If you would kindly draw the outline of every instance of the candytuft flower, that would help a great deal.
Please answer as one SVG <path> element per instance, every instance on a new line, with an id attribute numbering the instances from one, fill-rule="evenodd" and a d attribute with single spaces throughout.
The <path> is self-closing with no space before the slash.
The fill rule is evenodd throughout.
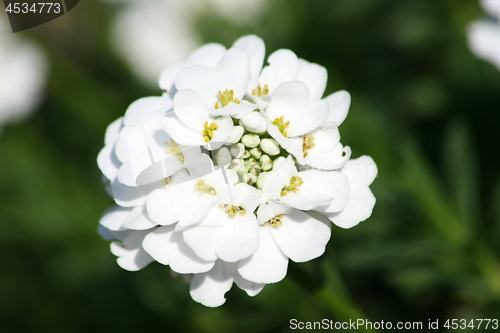
<path id="1" fill-rule="evenodd" d="M 112 252 L 118 256 L 118 264 L 129 270 L 140 269 L 153 261 L 169 266 L 172 271 L 190 278 L 190 294 L 195 301 L 211 307 L 219 306 L 225 302 L 225 293 L 235 284 L 253 297 L 267 284 L 278 282 L 286 276 L 289 261 L 305 262 L 323 255 L 330 236 L 331 222 L 343 228 L 352 227 L 370 216 L 376 200 L 369 188 L 377 173 L 376 165 L 370 157 L 364 156 L 351 161 L 351 148 L 341 145 L 339 127 L 347 116 L 350 100 L 349 92 L 340 91 L 322 99 L 327 79 L 326 68 L 300 59 L 290 49 L 273 52 L 264 67 L 265 45 L 259 37 L 251 35 L 238 39 L 229 50 L 217 44 L 209 44 L 194 51 L 187 62 L 167 68 L 161 75 L 160 86 L 166 91 L 161 97 L 150 97 L 134 102 L 124 116 L 110 125 L 106 134 L 105 146 L 98 156 L 98 164 L 111 188 L 111 195 L 117 204 L 102 216 L 100 231 L 106 238 L 113 237 Z"/>

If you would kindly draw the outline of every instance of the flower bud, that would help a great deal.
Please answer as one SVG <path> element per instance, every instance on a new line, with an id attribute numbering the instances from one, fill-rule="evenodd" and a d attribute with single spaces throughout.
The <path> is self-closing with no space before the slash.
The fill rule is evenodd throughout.
<path id="1" fill-rule="evenodd" d="M 225 166 L 231 163 L 232 158 L 228 149 L 224 147 L 217 151 L 215 158 L 217 165 L 221 166 Z"/>
<path id="2" fill-rule="evenodd" d="M 273 139 L 263 139 L 262 141 L 261 139 L 260 146 L 261 150 L 268 154 L 268 155 L 273 156 L 279 154 L 280 150 L 278 143 Z"/>
<path id="3" fill-rule="evenodd" d="M 231 161 L 229 168 L 234 171 L 237 172 L 242 168 L 244 168 L 244 161 L 240 159 L 235 159 Z"/>
<path id="4" fill-rule="evenodd" d="M 257 176 L 251 173 L 247 173 L 243 175 L 243 181 L 248 184 L 254 184 L 257 180 Z"/>
<path id="5" fill-rule="evenodd" d="M 240 124 L 243 125 L 246 130 L 250 132 L 257 133 L 257 134 L 264 133 L 266 130 L 266 121 L 264 117 L 259 113 L 261 112 L 252 112 L 240 119 Z"/>
<path id="6" fill-rule="evenodd" d="M 271 170 L 273 166 L 273 163 L 269 156 L 265 154 L 263 154 L 260 158 L 259 160 L 262 170 L 267 171 Z"/>
<path id="7" fill-rule="evenodd" d="M 256 147 L 259 145 L 260 141 L 260 139 L 258 135 L 252 134 L 246 134 L 241 138 L 241 142 L 247 147 Z"/>
<path id="8" fill-rule="evenodd" d="M 254 164 L 254 165 L 250 167 L 249 172 L 250 173 L 257 175 L 260 174 L 261 170 L 261 166 L 258 164 Z"/>
<path id="9" fill-rule="evenodd" d="M 238 143 L 234 145 L 233 144 L 230 148 L 230 151 L 231 155 L 235 158 L 241 158 L 245 151 L 245 147 L 242 143 Z"/>
<path id="10" fill-rule="evenodd" d="M 249 168 L 256 164 L 257 164 L 257 160 L 251 157 L 247 159 L 244 162 L 246 167 Z"/>
<path id="11" fill-rule="evenodd" d="M 260 148 L 256 147 L 256 148 L 251 149 L 249 152 L 252 157 L 256 159 L 259 159 L 260 158 L 262 154 L 262 150 Z"/>

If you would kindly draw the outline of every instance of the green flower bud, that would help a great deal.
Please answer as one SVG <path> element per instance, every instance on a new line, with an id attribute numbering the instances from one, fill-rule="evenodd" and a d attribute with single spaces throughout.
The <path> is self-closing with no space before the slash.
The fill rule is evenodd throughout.
<path id="1" fill-rule="evenodd" d="M 280 153 L 280 148 L 278 143 L 273 139 L 266 139 L 268 138 L 261 140 L 260 145 L 261 150 L 268 154 L 268 155 L 272 156 L 276 155 Z"/>

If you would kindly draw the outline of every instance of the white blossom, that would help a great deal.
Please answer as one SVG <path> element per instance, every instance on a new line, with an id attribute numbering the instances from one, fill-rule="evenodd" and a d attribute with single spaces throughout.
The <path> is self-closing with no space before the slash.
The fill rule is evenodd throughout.
<path id="1" fill-rule="evenodd" d="M 98 157 L 98 164 L 111 186 L 111 194 L 117 205 L 107 210 L 101 218 L 100 233 L 107 239 L 114 237 L 112 252 L 118 256 L 118 264 L 128 270 L 138 270 L 153 260 L 168 266 L 173 272 L 191 277 L 190 293 L 194 300 L 212 308 L 225 303 L 225 294 L 234 283 L 252 297 L 260 292 L 265 284 L 277 282 L 285 278 L 289 261 L 306 262 L 322 255 L 330 238 L 330 221 L 343 228 L 352 227 L 371 215 L 375 199 L 369 188 L 377 173 L 375 163 L 367 155 L 352 161 L 350 147 L 342 145 L 339 127 L 347 116 L 351 96 L 345 91 L 336 92 L 322 99 L 326 84 L 326 68 L 300 59 L 291 50 L 279 50 L 271 54 L 268 65 L 263 68 L 265 45 L 259 37 L 251 35 L 240 38 L 228 49 L 218 44 L 209 44 L 195 50 L 186 62 L 171 66 L 162 72 L 159 85 L 165 90 L 163 96 L 143 98 L 133 103 L 124 116 L 111 124 L 106 131 L 105 144 Z"/>

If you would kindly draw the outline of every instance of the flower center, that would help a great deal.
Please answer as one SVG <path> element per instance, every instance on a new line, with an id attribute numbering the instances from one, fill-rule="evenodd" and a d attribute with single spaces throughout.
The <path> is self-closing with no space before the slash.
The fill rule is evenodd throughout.
<path id="1" fill-rule="evenodd" d="M 274 228 L 279 227 L 282 225 L 282 220 L 281 220 L 284 216 L 284 214 L 280 214 L 276 216 L 263 224 L 263 226 L 267 226 L 270 225 Z"/>
<path id="2" fill-rule="evenodd" d="M 239 98 L 234 98 L 234 92 L 235 91 L 226 89 L 224 92 L 218 91 L 218 96 L 221 102 L 221 103 L 218 102 L 215 103 L 215 109 L 217 109 L 221 107 L 221 104 L 222 102 L 222 106 L 226 106 L 227 105 L 231 102 L 233 102 L 237 104 L 238 104 L 241 102 L 237 99 Z"/>
<path id="3" fill-rule="evenodd" d="M 207 120 L 204 124 L 204 128 L 201 133 L 202 133 L 205 142 L 209 142 L 213 137 L 213 131 L 217 129 L 218 127 L 216 123 L 211 123 L 210 126 Z"/>
<path id="4" fill-rule="evenodd" d="M 303 140 L 303 154 L 304 158 L 308 156 L 308 150 L 314 147 L 315 145 L 315 143 L 313 143 L 314 139 L 315 139 L 314 136 L 310 136 L 304 135 Z"/>
<path id="5" fill-rule="evenodd" d="M 259 84 L 258 84 L 256 89 L 252 89 L 252 95 L 254 95 L 258 97 L 260 97 L 269 93 L 269 87 L 266 83 L 262 89 L 262 86 Z"/>
<path id="6" fill-rule="evenodd" d="M 168 152 L 178 157 L 181 163 L 184 163 L 184 156 L 181 150 L 176 142 L 172 139 L 171 142 L 167 142 L 165 143 L 167 147 L 166 149 L 167 151 Z"/>
<path id="7" fill-rule="evenodd" d="M 294 175 L 290 181 L 290 185 L 283 187 L 282 191 L 281 192 L 281 196 L 285 196 L 290 191 L 294 192 L 298 192 L 299 191 L 299 187 L 303 184 L 303 182 L 302 178 Z"/>
<path id="8" fill-rule="evenodd" d="M 203 180 L 198 180 L 197 184 L 195 187 L 195 189 L 199 191 L 201 194 L 205 194 L 207 193 L 211 195 L 216 195 L 216 191 L 210 186 L 206 184 L 205 183 Z"/>
<path id="9" fill-rule="evenodd" d="M 232 217 L 235 217 L 238 212 L 240 215 L 244 215 L 246 214 L 246 210 L 243 208 L 239 206 L 229 205 L 225 204 L 221 204 L 219 207 Z"/>
<path id="10" fill-rule="evenodd" d="M 279 117 L 281 118 L 276 118 L 273 122 L 272 120 L 272 124 L 277 126 L 282 135 L 286 137 L 287 135 L 287 133 L 285 129 L 290 125 L 290 121 L 287 121 L 285 124 L 284 117 L 284 116 Z"/>
<path id="11" fill-rule="evenodd" d="M 163 185 L 161 186 L 166 186 L 170 184 L 171 182 L 172 184 L 172 176 L 168 176 L 170 177 L 167 177 L 163 179 L 162 178 L 162 183 Z"/>

